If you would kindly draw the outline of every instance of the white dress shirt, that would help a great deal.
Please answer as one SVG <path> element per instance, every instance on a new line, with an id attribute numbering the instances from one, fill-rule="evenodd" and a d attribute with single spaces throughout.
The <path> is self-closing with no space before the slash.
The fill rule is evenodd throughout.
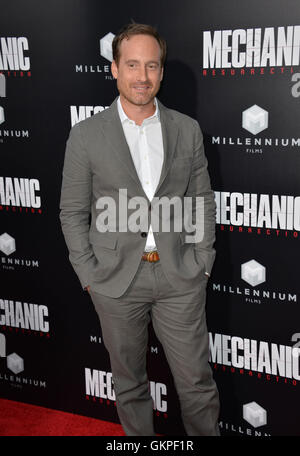
<path id="1" fill-rule="evenodd" d="M 157 100 L 154 100 L 156 108 L 155 112 L 152 116 L 145 119 L 140 126 L 138 125 L 126 115 L 122 107 L 120 97 L 118 99 L 118 110 L 123 129 L 130 151 L 137 173 L 144 191 L 151 202 L 154 195 L 160 178 L 164 156 L 162 132 L 159 112 Z M 150 225 L 147 238 L 145 251 L 156 250 L 156 246 L 151 225 Z"/>

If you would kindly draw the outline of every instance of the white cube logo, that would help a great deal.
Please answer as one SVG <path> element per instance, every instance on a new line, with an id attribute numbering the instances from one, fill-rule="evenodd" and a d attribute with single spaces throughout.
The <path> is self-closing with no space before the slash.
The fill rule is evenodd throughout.
<path id="1" fill-rule="evenodd" d="M 18 374 L 24 370 L 24 360 L 20 356 L 15 353 L 13 353 L 7 356 L 7 366 L 14 374 Z"/>
<path id="2" fill-rule="evenodd" d="M 251 260 L 241 265 L 241 278 L 248 283 L 254 287 L 266 281 L 266 268 L 260 264 L 255 260 Z"/>
<path id="3" fill-rule="evenodd" d="M 242 112 L 242 127 L 254 135 L 255 135 L 266 129 L 268 126 L 268 112 L 257 105 L 253 105 L 253 106 Z"/>
<path id="4" fill-rule="evenodd" d="M 101 56 L 105 58 L 111 62 L 113 61 L 112 48 L 112 42 L 114 38 L 115 35 L 110 32 L 101 39 L 100 40 L 100 52 Z"/>
<path id="5" fill-rule="evenodd" d="M 250 402 L 252 403 L 244 404 L 243 407 L 243 419 L 253 426 L 255 428 L 266 425 L 267 421 L 267 414 L 265 409 L 264 409 L 259 405 L 255 402 Z"/>
<path id="6" fill-rule="evenodd" d="M 0 251 L 1 251 L 7 255 L 9 255 L 14 252 L 15 252 L 16 248 L 16 246 L 14 238 L 9 235 L 10 234 L 4 233 L 0 236 Z"/>
<path id="7" fill-rule="evenodd" d="M 0 124 L 2 124 L 5 120 L 4 110 L 3 107 L 0 106 Z"/>

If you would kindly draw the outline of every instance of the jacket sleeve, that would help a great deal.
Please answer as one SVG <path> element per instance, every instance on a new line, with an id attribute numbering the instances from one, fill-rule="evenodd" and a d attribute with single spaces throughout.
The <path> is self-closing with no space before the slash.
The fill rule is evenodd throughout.
<path id="1" fill-rule="evenodd" d="M 207 167 L 207 161 L 204 150 L 203 137 L 199 124 L 195 120 L 194 129 L 194 150 L 191 177 L 185 196 L 192 196 L 192 222 L 199 234 L 195 238 L 194 248 L 205 265 L 205 271 L 210 275 L 214 262 L 216 253 L 213 247 L 215 240 L 216 206 L 214 195 L 211 185 Z M 200 233 L 200 241 L 198 239 Z"/>
<path id="2" fill-rule="evenodd" d="M 67 143 L 64 162 L 60 204 L 60 217 L 61 225 L 64 236 L 69 252 L 69 259 L 78 277 L 83 288 L 89 285 L 89 274 L 90 268 L 95 259 L 89 240 L 89 236 L 91 205 L 92 179 L 92 175 L 88 158 L 82 139 L 80 125 L 76 124 L 71 130 Z"/>

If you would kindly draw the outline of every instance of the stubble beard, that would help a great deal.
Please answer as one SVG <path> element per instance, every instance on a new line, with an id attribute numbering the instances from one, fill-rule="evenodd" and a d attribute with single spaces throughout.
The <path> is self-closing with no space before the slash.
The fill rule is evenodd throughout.
<path id="1" fill-rule="evenodd" d="M 150 104 L 154 104 L 154 99 L 157 93 L 158 93 L 159 87 L 155 90 L 147 97 L 143 97 L 142 93 L 139 97 L 138 93 L 136 96 L 132 95 L 126 91 L 120 90 L 120 88 L 118 85 L 118 89 L 121 96 L 128 102 L 136 106 L 145 106 Z M 152 84 L 146 84 L 144 85 L 149 85 L 151 89 L 152 88 Z"/>

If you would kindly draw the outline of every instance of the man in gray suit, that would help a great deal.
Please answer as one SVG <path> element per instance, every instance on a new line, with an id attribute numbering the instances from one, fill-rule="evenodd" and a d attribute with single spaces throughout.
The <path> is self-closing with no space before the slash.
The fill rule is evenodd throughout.
<path id="1" fill-rule="evenodd" d="M 183 422 L 188 435 L 219 435 L 218 423 L 219 403 L 218 393 L 208 361 L 209 351 L 205 309 L 207 279 L 212 269 L 215 253 L 213 246 L 215 239 L 215 203 L 208 173 L 201 131 L 197 122 L 189 117 L 163 106 L 156 97 L 162 79 L 166 50 L 165 42 L 151 26 L 130 23 L 113 40 L 113 60 L 111 68 L 120 95 L 108 109 L 74 126 L 71 131 L 66 150 L 61 197 L 61 224 L 70 255 L 70 260 L 83 288 L 88 290 L 100 319 L 104 343 L 109 352 L 119 417 L 127 436 L 155 435 L 153 424 L 153 405 L 149 390 L 146 368 L 146 356 L 148 337 L 147 327 L 151 317 L 154 330 L 162 345 L 172 373 L 179 398 Z M 174 228 L 179 219 L 184 222 L 187 216 L 171 210 L 169 201 L 183 202 L 188 199 L 193 203 L 188 206 L 189 225 L 180 230 Z M 200 220 L 202 235 L 193 237 L 187 232 L 197 231 L 196 221 Z M 166 219 L 170 222 L 169 229 L 165 228 Z M 137 202 L 142 210 L 136 212 Z"/>

